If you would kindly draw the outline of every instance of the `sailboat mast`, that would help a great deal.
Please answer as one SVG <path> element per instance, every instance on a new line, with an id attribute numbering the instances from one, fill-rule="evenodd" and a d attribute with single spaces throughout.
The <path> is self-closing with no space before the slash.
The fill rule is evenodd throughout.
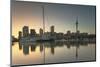
<path id="1" fill-rule="evenodd" d="M 42 5 L 42 8 L 43 12 L 42 10 L 43 14 L 42 12 L 43 16 L 43 36 L 45 32 L 45 22 L 44 11 L 44 5 Z M 43 43 L 44 55 L 44 65 L 45 63 L 45 45 Z"/>
<path id="2" fill-rule="evenodd" d="M 42 11 L 43 9 L 42 13 L 43 11 L 42 15 L 43 13 L 43 33 L 45 33 L 45 21 L 44 17 L 45 19 L 44 14 L 44 6 L 42 6 Z"/>

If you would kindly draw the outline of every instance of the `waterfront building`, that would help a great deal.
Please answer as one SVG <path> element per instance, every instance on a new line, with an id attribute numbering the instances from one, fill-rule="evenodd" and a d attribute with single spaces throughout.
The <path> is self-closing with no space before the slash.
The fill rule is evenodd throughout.
<path id="1" fill-rule="evenodd" d="M 39 32 L 40 36 L 44 35 L 43 34 L 43 29 L 41 28 L 40 27 Z"/>
<path id="2" fill-rule="evenodd" d="M 20 30 L 19 32 L 18 35 L 19 33 L 18 37 L 19 41 L 22 37 L 22 32 Z"/>
<path id="3" fill-rule="evenodd" d="M 50 31 L 51 29 L 51 33 L 54 33 L 54 26 L 51 26 Z"/>
<path id="4" fill-rule="evenodd" d="M 28 26 L 24 26 L 23 29 L 23 37 L 27 37 L 29 34 L 29 27 Z"/>
<path id="5" fill-rule="evenodd" d="M 67 32 L 67 35 L 70 35 L 71 33 L 71 31 L 69 29 Z"/>
<path id="6" fill-rule="evenodd" d="M 36 33 L 35 29 L 30 29 L 30 36 L 35 36 L 36 34 Z"/>
<path id="7" fill-rule="evenodd" d="M 69 40 L 71 37 L 71 31 L 69 29 L 65 35 L 64 33 L 64 39 Z"/>

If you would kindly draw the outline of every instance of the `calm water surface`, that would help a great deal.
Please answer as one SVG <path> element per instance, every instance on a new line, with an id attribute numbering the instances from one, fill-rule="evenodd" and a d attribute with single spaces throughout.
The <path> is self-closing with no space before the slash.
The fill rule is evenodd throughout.
<path id="1" fill-rule="evenodd" d="M 65 42 L 44 42 L 40 43 L 36 42 L 30 43 L 24 43 L 14 42 L 12 46 L 12 64 L 15 65 L 20 65 L 35 64 L 39 64 L 50 63 L 54 63 L 67 62 L 82 61 L 91 61 L 95 60 L 95 43 L 81 43 Z"/>

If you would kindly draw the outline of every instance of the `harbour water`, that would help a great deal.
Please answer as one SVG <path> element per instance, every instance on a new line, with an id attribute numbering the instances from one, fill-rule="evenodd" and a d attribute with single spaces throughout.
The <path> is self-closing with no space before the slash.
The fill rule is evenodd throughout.
<path id="1" fill-rule="evenodd" d="M 79 42 L 41 42 L 25 43 L 13 42 L 12 47 L 12 65 L 20 65 L 35 64 L 40 64 L 53 63 L 68 62 L 83 61 L 94 61 L 96 57 L 95 52 L 96 48 L 95 50 L 96 45 L 95 43 Z"/>

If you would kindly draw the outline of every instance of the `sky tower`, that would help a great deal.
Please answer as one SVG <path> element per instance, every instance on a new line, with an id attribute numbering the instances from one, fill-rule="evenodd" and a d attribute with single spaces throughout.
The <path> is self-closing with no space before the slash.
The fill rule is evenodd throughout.
<path id="1" fill-rule="evenodd" d="M 76 19 L 76 32 L 78 32 L 78 16 Z"/>

